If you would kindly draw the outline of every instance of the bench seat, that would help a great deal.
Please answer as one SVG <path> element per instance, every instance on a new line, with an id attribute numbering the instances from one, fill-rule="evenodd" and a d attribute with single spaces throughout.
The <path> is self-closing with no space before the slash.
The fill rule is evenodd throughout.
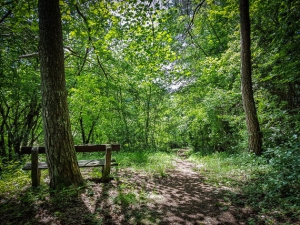
<path id="1" fill-rule="evenodd" d="M 78 160 L 78 163 L 79 167 L 95 167 L 99 166 L 100 167 L 104 167 L 105 163 L 105 161 L 104 159 L 100 159 L 98 160 Z M 38 169 L 48 169 L 48 166 L 46 162 L 38 162 Z M 30 170 L 32 169 L 31 164 L 32 163 L 26 163 L 22 169 L 23 170 Z M 111 162 L 111 166 L 118 166 L 118 164 L 115 159 L 112 159 Z"/>

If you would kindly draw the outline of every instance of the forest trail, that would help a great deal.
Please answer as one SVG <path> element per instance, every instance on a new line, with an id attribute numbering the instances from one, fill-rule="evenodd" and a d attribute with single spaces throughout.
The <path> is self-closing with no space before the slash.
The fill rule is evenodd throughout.
<path id="1" fill-rule="evenodd" d="M 175 169 L 168 171 L 167 176 L 157 177 L 150 177 L 146 174 L 138 173 L 129 169 L 121 169 L 118 173 L 118 178 L 106 185 L 106 190 L 103 190 L 98 184 L 93 187 L 94 192 L 100 193 L 106 191 L 109 198 L 104 199 L 99 196 L 95 199 L 96 204 L 92 204 L 90 208 L 91 212 L 102 209 L 107 209 L 107 213 L 100 216 L 105 218 L 104 224 L 182 224 L 186 225 L 191 224 L 210 224 L 215 225 L 228 224 L 246 224 L 246 222 L 251 216 L 251 210 L 241 205 L 236 205 L 230 200 L 233 195 L 237 196 L 233 191 L 225 187 L 215 188 L 204 183 L 204 179 L 198 171 L 200 165 L 195 165 L 187 160 L 181 152 L 174 163 Z M 121 206 L 111 199 L 118 199 L 124 204 Z M 85 205 L 90 205 L 87 201 Z"/>
<path id="2" fill-rule="evenodd" d="M 1 210 L 0 211 L 0 225 L 15 224 L 34 224 L 68 225 L 72 224 L 103 225 L 191 225 L 199 224 L 222 225 L 246 224 L 254 215 L 249 208 L 245 207 L 240 196 L 232 190 L 223 186 L 216 188 L 205 183 L 206 178 L 199 173 L 201 165 L 196 165 L 187 160 L 183 151 L 180 151 L 174 162 L 174 168 L 163 174 L 151 175 L 145 171 L 141 171 L 128 167 L 118 169 L 114 168 L 112 172 L 114 179 L 107 183 L 102 183 L 99 178 L 99 171 L 95 173 L 96 168 L 82 170 L 82 174 L 87 181 L 87 185 L 79 191 L 72 192 L 67 190 L 54 198 L 50 197 L 48 190 L 44 188 L 31 191 L 29 184 L 19 196 L 11 196 L 8 192 L 0 201 Z M 49 181 L 46 175 L 44 182 L 47 187 Z"/>

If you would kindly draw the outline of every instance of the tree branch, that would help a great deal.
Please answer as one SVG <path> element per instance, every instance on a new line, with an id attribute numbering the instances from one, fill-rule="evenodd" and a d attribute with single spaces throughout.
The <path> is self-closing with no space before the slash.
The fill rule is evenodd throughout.
<path id="1" fill-rule="evenodd" d="M 97 56 L 97 61 L 101 69 L 107 80 L 108 80 L 108 75 L 103 67 L 98 55 Z"/>
<path id="2" fill-rule="evenodd" d="M 12 12 L 12 10 L 10 10 L 1 18 L 0 23 L 0 25 L 3 21 L 4 23 L 4 21 Z"/>
<path id="3" fill-rule="evenodd" d="M 91 30 L 88 24 L 87 18 L 86 18 L 80 10 L 77 4 L 75 6 L 78 13 L 82 18 L 83 19 L 85 24 L 86 24 L 88 31 L 88 39 L 90 43 L 91 43 L 95 51 L 95 48 L 96 50 L 94 43 L 93 45 L 92 39 L 90 33 Z M 100 60 L 98 54 L 97 56 L 97 61 L 102 71 L 106 78 L 107 79 L 108 79 L 108 75 L 105 70 Z M 84 58 L 84 62 L 81 68 L 81 71 L 83 67 L 87 57 L 88 49 L 86 49 L 86 53 Z"/>
<path id="4" fill-rule="evenodd" d="M 39 53 L 38 52 L 34 52 L 36 53 L 33 53 L 22 55 L 19 56 L 19 59 L 26 58 L 34 58 L 39 57 Z M 79 57 L 78 54 L 79 53 L 77 53 L 69 47 L 68 46 L 64 46 L 64 49 L 66 49 L 71 52 L 74 56 L 76 56 L 80 58 L 81 58 L 83 57 Z"/>
<path id="5" fill-rule="evenodd" d="M 78 56 L 78 53 L 74 51 L 71 47 L 67 46 L 64 46 L 64 49 L 66 49 L 71 52 L 74 56 Z"/>
<path id="6" fill-rule="evenodd" d="M 39 56 L 39 54 L 37 53 L 30 53 L 32 54 L 21 55 L 20 54 L 19 59 L 26 58 L 35 58 Z"/>
<path id="7" fill-rule="evenodd" d="M 194 41 L 191 31 L 188 31 L 188 33 L 191 38 L 191 39 L 196 46 L 203 52 L 206 57 L 208 56 L 208 55 L 205 51 L 198 43 Z"/>
<path id="8" fill-rule="evenodd" d="M 0 5 L 0 7 L 2 7 L 6 5 L 12 4 L 14 1 L 7 1 L 9 2 L 4 2 L 4 3 Z"/>
<path id="9" fill-rule="evenodd" d="M 204 4 L 205 0 L 201 0 L 203 1 L 199 3 L 196 7 L 193 13 L 192 18 L 187 28 L 186 32 L 188 32 L 192 27 L 194 23 L 195 16 L 202 6 Z"/>
<path id="10" fill-rule="evenodd" d="M 223 50 L 226 49 L 225 47 L 221 41 L 216 31 L 212 25 L 210 21 L 208 21 L 211 28 L 219 43 L 223 49 Z"/>
<path id="11" fill-rule="evenodd" d="M 153 1 L 154 0 L 152 0 L 149 2 L 148 9 L 150 7 Z"/>

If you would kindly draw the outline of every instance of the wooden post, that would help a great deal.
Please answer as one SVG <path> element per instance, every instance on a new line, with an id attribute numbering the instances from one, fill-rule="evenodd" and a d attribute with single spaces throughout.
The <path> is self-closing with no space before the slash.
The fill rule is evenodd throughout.
<path id="1" fill-rule="evenodd" d="M 106 147 L 106 151 L 105 160 L 103 172 L 102 176 L 102 180 L 104 181 L 108 181 L 109 179 L 110 172 L 111 162 L 111 149 L 112 151 L 111 145 L 107 145 Z"/>
<path id="2" fill-rule="evenodd" d="M 31 151 L 31 175 L 32 183 L 32 187 L 36 187 L 40 185 L 40 179 L 41 173 L 38 167 L 38 147 L 33 147 Z"/>

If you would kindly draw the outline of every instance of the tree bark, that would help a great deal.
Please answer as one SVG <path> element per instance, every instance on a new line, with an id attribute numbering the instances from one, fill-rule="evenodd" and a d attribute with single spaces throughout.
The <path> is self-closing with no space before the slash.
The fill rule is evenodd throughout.
<path id="1" fill-rule="evenodd" d="M 145 108 L 146 112 L 145 125 L 145 137 L 144 144 L 145 148 L 148 148 L 149 146 L 149 131 L 150 127 L 149 129 L 150 119 L 150 107 L 152 95 L 152 93 L 151 84 L 149 87 L 149 93 L 150 94 L 146 93 L 146 110 Z"/>
<path id="2" fill-rule="evenodd" d="M 258 121 L 254 98 L 253 96 L 251 66 L 251 55 L 250 44 L 251 46 L 250 37 L 250 27 L 249 4 L 249 0 L 239 0 L 240 6 L 240 14 L 241 48 L 241 88 L 243 101 L 243 105 L 245 113 L 248 133 L 248 140 L 249 150 L 253 152 L 257 155 L 260 155 L 262 151 L 262 136 L 260 130 L 259 121 Z"/>
<path id="3" fill-rule="evenodd" d="M 67 96 L 64 66 L 64 58 L 62 32 L 61 19 L 59 4 L 59 0 L 39 0 L 38 4 L 39 12 L 39 28 L 40 38 L 39 49 L 41 76 L 42 100 L 42 110 L 44 135 L 47 161 L 49 169 L 50 181 L 50 186 L 52 189 L 59 190 L 70 185 L 79 186 L 83 184 L 83 180 L 77 162 L 75 149 L 72 136 L 67 101 Z"/>

